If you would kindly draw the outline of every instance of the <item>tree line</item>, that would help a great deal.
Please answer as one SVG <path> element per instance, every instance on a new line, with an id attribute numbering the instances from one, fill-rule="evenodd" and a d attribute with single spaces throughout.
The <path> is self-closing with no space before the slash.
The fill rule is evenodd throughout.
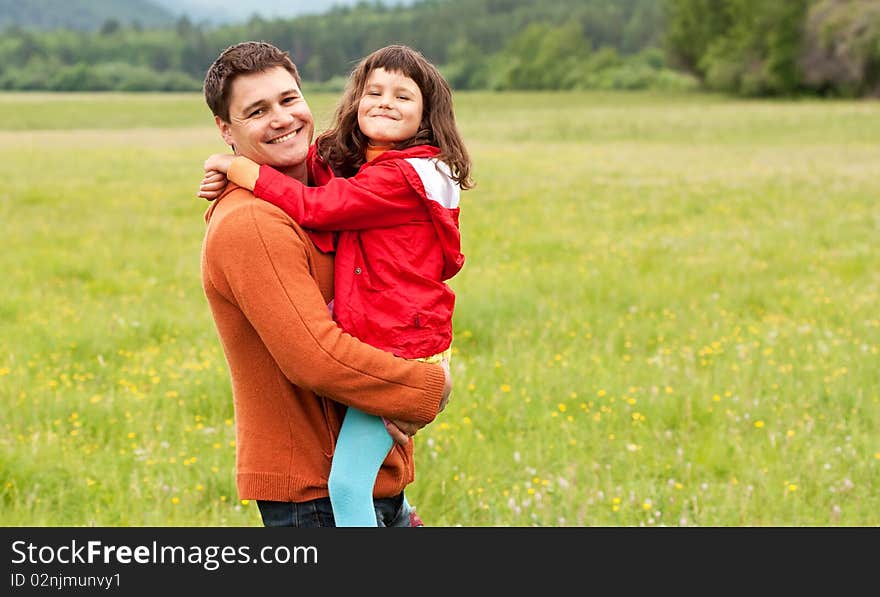
<path id="1" fill-rule="evenodd" d="M 861 96 L 880 97 L 880 0 L 788 0 L 777 2 L 758 0 L 666 0 L 668 17 L 665 34 L 667 55 L 673 67 L 692 73 L 709 89 L 749 96 L 784 96 L 811 94 L 852 97 Z"/>
<path id="2" fill-rule="evenodd" d="M 257 18 L 235 26 L 203 27 L 182 18 L 171 28 L 128 27 L 109 19 L 95 32 L 60 30 L 37 32 L 9 26 L 0 38 L 0 89 L 76 91 L 199 91 L 204 72 L 222 49 L 243 40 L 268 40 L 291 53 L 308 88 L 339 89 L 358 58 L 387 43 L 406 43 L 420 50 L 439 67 L 455 89 L 685 89 L 698 87 L 744 95 L 779 95 L 812 94 L 854 96 L 880 95 L 880 2 L 876 0 L 788 0 L 779 3 L 760 0 L 561 0 L 550 3 L 530 0 L 422 0 L 408 7 L 390 7 L 377 2 L 335 8 L 324 14 L 269 20 Z"/>

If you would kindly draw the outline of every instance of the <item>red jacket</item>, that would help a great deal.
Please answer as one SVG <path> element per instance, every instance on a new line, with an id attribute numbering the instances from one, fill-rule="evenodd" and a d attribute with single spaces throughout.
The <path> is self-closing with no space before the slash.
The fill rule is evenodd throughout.
<path id="1" fill-rule="evenodd" d="M 432 158 L 440 153 L 437 147 L 422 145 L 402 150 L 389 150 L 367 163 L 351 178 L 334 177 L 327 166 L 311 150 L 313 179 L 322 186 L 308 187 L 263 165 L 253 194 L 278 206 L 304 227 L 319 230 L 339 230 L 336 247 L 334 317 L 343 330 L 372 345 L 406 358 L 424 357 L 439 353 L 450 346 L 452 339 L 452 316 L 456 297 L 445 281 L 460 271 L 465 260 L 460 248 L 459 213 L 460 188 L 450 176 L 448 166 Z"/>

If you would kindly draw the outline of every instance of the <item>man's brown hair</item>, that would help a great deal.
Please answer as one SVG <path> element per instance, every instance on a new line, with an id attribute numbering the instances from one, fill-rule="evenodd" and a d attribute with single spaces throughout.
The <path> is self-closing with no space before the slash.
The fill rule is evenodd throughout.
<path id="1" fill-rule="evenodd" d="M 229 122 L 229 96 L 232 83 L 239 76 L 262 72 L 277 67 L 282 67 L 293 76 L 298 86 L 302 83 L 296 66 L 287 53 L 269 43 L 249 41 L 240 43 L 227 48 L 220 54 L 207 71 L 204 81 L 203 89 L 206 102 L 213 113 L 225 122 Z"/>

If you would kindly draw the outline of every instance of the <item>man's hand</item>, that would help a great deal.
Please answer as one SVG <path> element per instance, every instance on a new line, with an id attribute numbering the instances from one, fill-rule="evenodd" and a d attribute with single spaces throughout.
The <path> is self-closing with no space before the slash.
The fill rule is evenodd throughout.
<path id="1" fill-rule="evenodd" d="M 438 414 L 444 410 L 448 403 L 453 387 L 452 379 L 449 367 L 449 359 L 443 359 L 440 363 L 444 370 L 445 376 L 444 390 L 438 410 Z"/>
<path id="2" fill-rule="evenodd" d="M 387 431 L 396 442 L 402 445 L 406 445 L 411 437 L 415 435 L 424 425 L 418 424 L 396 419 L 382 419 Z M 444 388 L 438 411 L 438 414 L 444 410 L 448 403 L 453 386 L 448 359 L 445 359 L 440 363 L 444 370 L 445 376 Z"/>
<path id="3" fill-rule="evenodd" d="M 394 441 L 401 445 L 405 445 L 409 442 L 410 438 L 416 434 L 418 430 L 425 426 L 419 424 L 397 419 L 387 419 L 383 418 L 383 422 L 387 431 Z"/>
<path id="4" fill-rule="evenodd" d="M 205 199 L 211 201 L 217 198 L 221 195 L 227 184 L 227 176 L 222 172 L 212 170 L 207 172 L 201 182 L 197 196 Z"/>

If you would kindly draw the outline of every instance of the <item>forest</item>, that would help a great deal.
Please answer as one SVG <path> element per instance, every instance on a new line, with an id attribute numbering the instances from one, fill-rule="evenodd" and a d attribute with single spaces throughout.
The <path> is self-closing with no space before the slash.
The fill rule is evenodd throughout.
<path id="1" fill-rule="evenodd" d="M 152 26 L 109 17 L 95 31 L 66 28 L 38 30 L 7 24 L 0 39 L 0 89 L 26 91 L 199 91 L 204 72 L 222 49 L 243 40 L 268 40 L 291 53 L 309 89 L 339 90 L 357 59 L 387 43 L 405 43 L 418 49 L 439 66 L 455 89 L 511 90 L 642 89 L 701 89 L 743 96 L 791 96 L 880 97 L 880 0 L 788 0 L 779 3 L 760 0 L 562 0 L 550 3 L 527 0 L 421 0 L 408 7 L 390 7 L 379 2 L 364 2 L 352 7 L 337 7 L 324 14 L 272 20 L 253 18 L 244 24 L 208 27 L 181 18 L 171 26 Z"/>

